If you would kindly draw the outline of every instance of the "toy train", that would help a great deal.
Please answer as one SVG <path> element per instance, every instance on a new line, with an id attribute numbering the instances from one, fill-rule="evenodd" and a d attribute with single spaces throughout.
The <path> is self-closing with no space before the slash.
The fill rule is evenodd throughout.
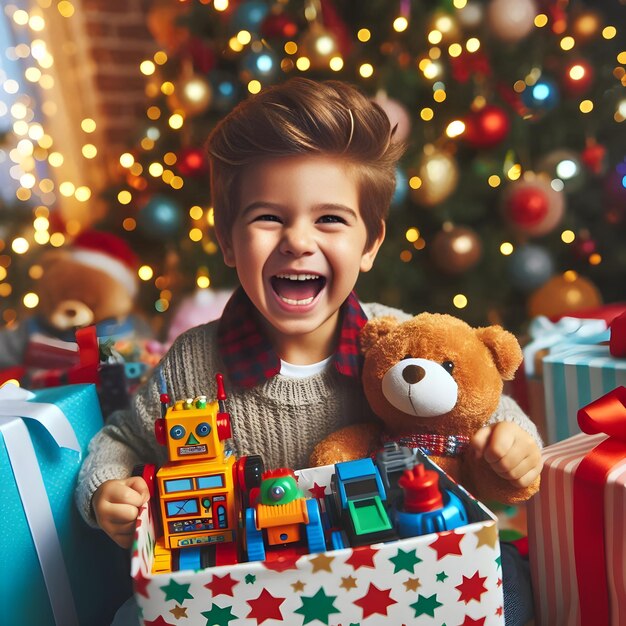
<path id="1" fill-rule="evenodd" d="M 439 472 L 424 468 L 412 450 L 390 443 L 374 457 L 336 464 L 331 480 L 331 493 L 319 498 L 308 498 L 299 487 L 296 474 L 288 467 L 265 471 L 260 455 L 249 455 L 237 459 L 225 444 L 231 437 L 230 416 L 225 407 L 226 397 L 222 376 L 217 373 L 217 399 L 209 403 L 204 395 L 171 404 L 165 389 L 161 395 L 162 416 L 154 423 L 157 440 L 167 448 L 169 461 L 158 470 L 154 465 L 143 466 L 140 470 L 150 489 L 150 505 L 160 533 L 155 546 L 153 573 L 165 573 L 181 569 L 197 569 L 246 561 L 263 561 L 278 558 L 286 552 L 311 553 L 382 542 L 451 529 L 469 522 L 462 501 L 451 491 L 439 488 Z"/>

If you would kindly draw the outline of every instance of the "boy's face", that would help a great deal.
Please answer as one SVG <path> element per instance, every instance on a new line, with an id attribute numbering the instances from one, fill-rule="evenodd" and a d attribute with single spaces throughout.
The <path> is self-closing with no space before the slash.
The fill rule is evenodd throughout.
<path id="1" fill-rule="evenodd" d="M 226 264 L 237 269 L 239 279 L 247 295 L 268 323 L 267 329 L 277 348 L 284 342 L 313 332 L 310 338 L 328 342 L 336 330 L 339 309 L 353 288 L 360 272 L 370 270 L 385 233 L 366 251 L 367 232 L 359 208 L 357 183 L 354 175 L 339 158 L 306 155 L 266 161 L 250 168 L 241 179 L 239 212 L 233 226 L 230 241 L 220 241 Z"/>

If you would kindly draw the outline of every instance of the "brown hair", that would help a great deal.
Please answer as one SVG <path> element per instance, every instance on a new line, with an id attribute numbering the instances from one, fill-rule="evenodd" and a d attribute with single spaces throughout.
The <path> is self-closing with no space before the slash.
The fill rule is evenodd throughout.
<path id="1" fill-rule="evenodd" d="M 381 233 L 382 222 L 385 218 L 395 189 L 395 165 L 403 151 L 403 146 L 392 141 L 394 131 L 384 110 L 350 85 L 337 81 L 316 82 L 305 78 L 294 78 L 286 82 L 268 88 L 242 102 L 215 127 L 208 139 L 207 147 L 211 164 L 211 187 L 216 230 L 223 239 L 228 240 L 237 214 L 237 189 L 240 176 L 247 166 L 265 159 L 309 154 L 336 155 L 344 159 L 356 172 L 359 190 L 360 211 L 367 230 L 366 250 Z"/>

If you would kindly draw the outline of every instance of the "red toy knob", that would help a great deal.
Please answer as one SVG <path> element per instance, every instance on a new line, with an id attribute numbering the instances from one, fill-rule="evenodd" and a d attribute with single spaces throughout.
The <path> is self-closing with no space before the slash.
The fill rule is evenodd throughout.
<path id="1" fill-rule="evenodd" d="M 398 482 L 399 486 L 404 490 L 404 510 L 411 513 L 422 513 L 438 509 L 443 507 L 443 499 L 439 487 L 439 476 L 437 472 L 432 470 L 427 470 L 424 465 L 420 463 L 415 466 L 412 470 L 405 470 Z"/>
<path id="2" fill-rule="evenodd" d="M 232 437 L 232 433 L 230 421 L 230 413 L 218 413 L 216 419 L 218 438 L 221 442 Z"/>
<path id="3" fill-rule="evenodd" d="M 157 441 L 160 445 L 167 445 L 166 425 L 164 419 L 160 418 L 155 421 L 155 437 Z"/>

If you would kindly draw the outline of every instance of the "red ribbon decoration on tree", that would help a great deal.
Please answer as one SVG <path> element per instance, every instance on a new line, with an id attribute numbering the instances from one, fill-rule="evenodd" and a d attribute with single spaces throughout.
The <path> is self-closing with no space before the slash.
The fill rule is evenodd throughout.
<path id="1" fill-rule="evenodd" d="M 577 415 L 580 428 L 587 434 L 606 433 L 609 437 L 588 453 L 578 466 L 574 476 L 574 547 L 580 606 L 580 624 L 610 625 L 610 613 L 605 551 L 604 488 L 608 475 L 618 462 L 626 459 L 626 387 L 619 387 L 579 410 Z"/>

